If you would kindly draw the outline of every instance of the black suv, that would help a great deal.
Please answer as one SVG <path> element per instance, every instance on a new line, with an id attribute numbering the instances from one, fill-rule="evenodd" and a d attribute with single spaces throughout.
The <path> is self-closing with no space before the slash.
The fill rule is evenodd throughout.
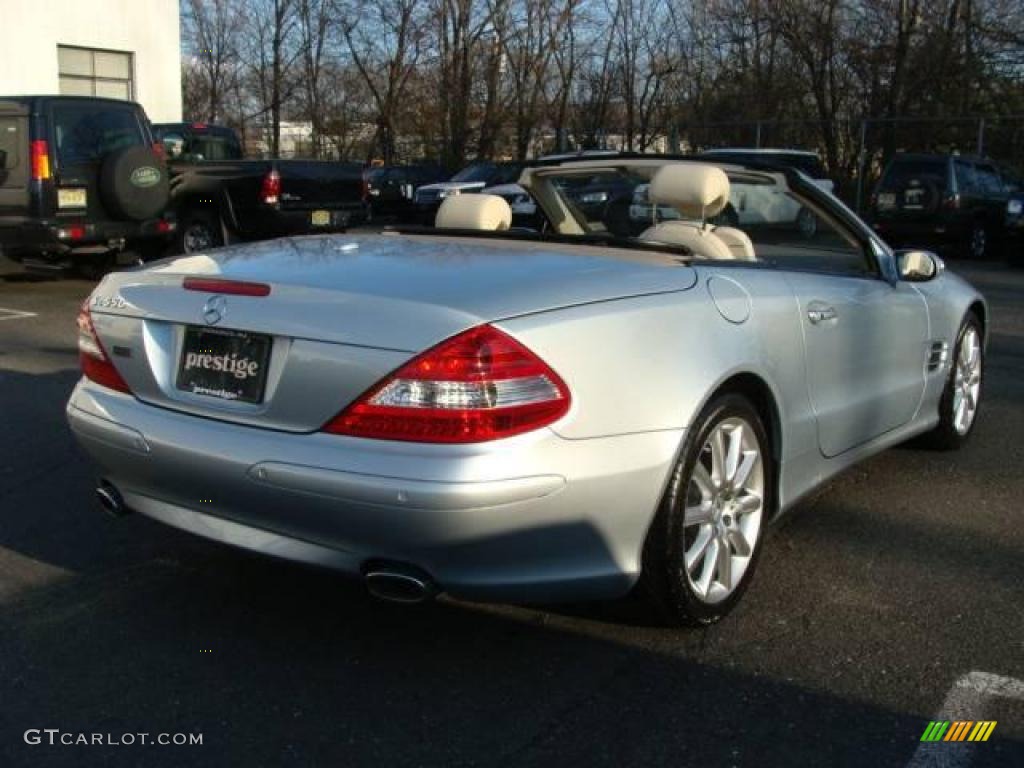
<path id="1" fill-rule="evenodd" d="M 140 104 L 120 100 L 63 96 L 0 96 L 0 247 L 6 256 L 29 265 L 53 268 L 76 266 L 84 260 L 106 260 L 127 249 L 140 254 L 160 252 L 175 227 L 174 220 L 162 216 L 168 199 L 168 174 L 162 157 L 156 149 L 147 118 Z"/>
<path id="2" fill-rule="evenodd" d="M 423 165 L 398 166 L 373 167 L 366 172 L 367 191 L 373 216 L 383 218 L 392 217 L 407 218 L 413 211 L 415 190 L 422 186 L 447 180 L 451 175 L 439 166 Z"/>
<path id="3" fill-rule="evenodd" d="M 972 258 L 983 259 L 993 254 L 994 244 L 1002 237 L 1008 197 L 1008 192 L 994 164 L 985 159 L 958 155 L 898 154 L 889 163 L 871 197 L 868 217 L 876 231 L 893 247 L 915 247 L 956 248 Z"/>

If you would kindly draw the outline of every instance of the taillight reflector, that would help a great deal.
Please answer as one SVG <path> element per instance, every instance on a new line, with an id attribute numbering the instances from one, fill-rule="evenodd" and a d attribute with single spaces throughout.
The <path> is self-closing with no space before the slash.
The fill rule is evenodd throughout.
<path id="1" fill-rule="evenodd" d="M 489 325 L 482 325 L 460 334 L 421 354 L 369 390 L 322 428 L 325 432 L 376 439 L 434 443 L 475 443 L 513 436 L 551 424 L 566 414 L 571 402 L 569 390 L 563 381 L 547 364 L 514 338 Z"/>
<path id="2" fill-rule="evenodd" d="M 49 180 L 51 177 L 48 144 L 45 140 L 33 140 L 30 145 L 31 167 L 31 171 L 32 179 L 36 181 Z"/>
<path id="3" fill-rule="evenodd" d="M 77 318 L 79 359 L 82 372 L 87 378 L 101 385 L 120 392 L 130 393 L 130 389 L 107 355 L 95 330 L 89 308 L 89 300 L 85 299 Z"/>
<path id="4" fill-rule="evenodd" d="M 263 297 L 269 295 L 271 291 L 271 286 L 267 284 L 226 279 L 186 277 L 183 282 L 183 289 L 202 292 L 244 296 Z"/>
<path id="5" fill-rule="evenodd" d="M 270 170 L 264 177 L 261 184 L 260 199 L 262 203 L 270 205 L 276 205 L 279 201 L 281 189 L 281 181 L 279 173 L 275 170 Z"/>

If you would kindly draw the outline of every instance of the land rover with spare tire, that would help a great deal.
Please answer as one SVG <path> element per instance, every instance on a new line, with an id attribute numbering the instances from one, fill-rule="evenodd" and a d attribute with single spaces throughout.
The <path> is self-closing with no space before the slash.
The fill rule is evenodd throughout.
<path id="1" fill-rule="evenodd" d="M 177 225 L 172 215 L 165 213 L 169 195 L 167 169 L 144 110 L 136 103 L 110 98 L 52 96 L 0 96 L 0 248 L 6 256 L 29 267 L 57 270 L 76 267 L 88 270 L 163 252 Z"/>

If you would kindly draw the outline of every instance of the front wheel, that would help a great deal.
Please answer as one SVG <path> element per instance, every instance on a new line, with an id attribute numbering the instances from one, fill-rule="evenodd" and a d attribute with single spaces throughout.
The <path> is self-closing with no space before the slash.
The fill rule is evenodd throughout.
<path id="1" fill-rule="evenodd" d="M 695 422 L 675 468 L 646 543 L 641 583 L 665 619 L 673 624 L 706 625 L 720 620 L 737 604 L 749 584 L 756 567 L 773 494 L 773 473 L 768 441 L 761 417 L 747 399 L 737 394 L 725 394 L 712 400 Z"/>
<path id="2" fill-rule="evenodd" d="M 931 443 L 940 449 L 953 450 L 962 446 L 972 432 L 979 410 L 982 392 L 984 360 L 983 335 L 980 322 L 974 314 L 970 312 L 962 322 L 954 349 L 950 370 L 939 404 L 939 423 L 929 436 Z"/>

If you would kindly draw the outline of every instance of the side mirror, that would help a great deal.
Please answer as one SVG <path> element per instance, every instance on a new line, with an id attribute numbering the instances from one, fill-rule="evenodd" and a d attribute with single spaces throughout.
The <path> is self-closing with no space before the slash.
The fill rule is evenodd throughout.
<path id="1" fill-rule="evenodd" d="M 900 250 L 895 253 L 897 266 L 901 280 L 909 282 L 926 282 L 932 280 L 943 272 L 945 268 L 944 262 L 932 252 L 921 250 Z"/>

